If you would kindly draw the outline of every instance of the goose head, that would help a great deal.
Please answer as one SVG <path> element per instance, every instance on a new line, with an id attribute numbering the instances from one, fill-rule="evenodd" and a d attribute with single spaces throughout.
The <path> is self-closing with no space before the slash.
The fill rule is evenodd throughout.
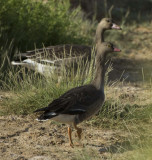
<path id="1" fill-rule="evenodd" d="M 103 55 L 101 56 L 105 55 L 104 56 L 108 54 L 108 53 L 115 52 L 120 52 L 121 50 L 115 47 L 114 46 L 112 43 L 108 42 L 105 42 L 101 43 L 101 44 L 97 46 L 97 52 L 98 56 L 99 56 Z"/>
<path id="2" fill-rule="evenodd" d="M 112 29 L 121 30 L 120 26 L 119 26 L 113 22 L 114 21 L 110 18 L 104 18 L 100 21 L 99 25 L 102 26 L 103 29 L 106 30 Z"/>

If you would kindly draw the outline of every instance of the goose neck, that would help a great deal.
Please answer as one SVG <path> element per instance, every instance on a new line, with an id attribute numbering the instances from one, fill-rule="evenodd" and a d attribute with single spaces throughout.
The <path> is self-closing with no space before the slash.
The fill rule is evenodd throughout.
<path id="1" fill-rule="evenodd" d="M 100 44 L 100 43 L 104 42 L 104 33 L 105 29 L 103 28 L 101 24 L 99 24 L 96 31 L 96 44 Z"/>
<path id="2" fill-rule="evenodd" d="M 102 55 L 97 55 L 96 58 L 96 66 L 95 77 L 92 83 L 93 83 L 94 86 L 99 90 L 104 91 L 104 85 L 105 71 L 105 60 L 106 58 L 104 54 L 101 56 Z"/>

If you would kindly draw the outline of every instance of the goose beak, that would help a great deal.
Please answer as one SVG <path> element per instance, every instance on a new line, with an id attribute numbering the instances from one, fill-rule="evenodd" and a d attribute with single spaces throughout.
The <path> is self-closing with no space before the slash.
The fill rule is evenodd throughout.
<path id="1" fill-rule="evenodd" d="M 114 48 L 113 51 L 116 52 L 121 52 L 121 50 L 117 48 Z"/>
<path id="2" fill-rule="evenodd" d="M 112 22 L 112 26 L 111 29 L 122 30 L 121 27 L 120 28 L 117 24 L 113 23 Z"/>

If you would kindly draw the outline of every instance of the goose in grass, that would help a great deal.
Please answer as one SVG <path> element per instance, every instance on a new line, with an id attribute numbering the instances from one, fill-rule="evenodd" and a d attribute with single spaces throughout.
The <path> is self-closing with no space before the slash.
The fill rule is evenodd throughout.
<path id="1" fill-rule="evenodd" d="M 13 65 L 19 65 L 24 66 L 28 68 L 36 71 L 42 74 L 52 72 L 52 70 L 58 67 L 61 67 L 63 63 L 65 66 L 68 65 L 75 63 L 77 63 L 78 60 L 82 60 L 86 61 L 86 60 L 90 61 L 91 57 L 91 55 L 92 47 L 84 45 L 68 44 L 64 44 L 66 45 L 61 45 L 51 46 L 44 48 L 25 52 L 27 53 L 22 53 L 16 56 L 16 58 L 10 63 Z M 121 28 L 116 24 L 112 22 L 114 21 L 110 18 L 103 18 L 98 25 L 96 31 L 95 41 L 100 43 L 104 42 L 104 33 L 106 30 L 117 29 L 115 30 L 120 30 Z"/>
<path id="2" fill-rule="evenodd" d="M 97 43 L 96 65 L 95 77 L 93 81 L 90 84 L 74 88 L 68 91 L 62 95 L 58 98 L 52 101 L 47 107 L 38 109 L 34 112 L 38 112 L 42 111 L 43 113 L 39 116 L 38 120 L 41 121 L 51 119 L 59 122 L 64 123 L 69 125 L 68 129 L 68 133 L 70 144 L 73 148 L 73 144 L 71 134 L 72 132 L 71 127 L 73 127 L 76 129 L 79 140 L 81 139 L 81 137 L 82 129 L 76 126 L 80 123 L 85 120 L 86 120 L 91 117 L 99 111 L 103 104 L 105 99 L 104 90 L 105 65 L 105 62 L 107 54 L 111 52 L 119 52 L 120 50 L 116 48 L 114 48 L 113 44 L 106 42 L 102 42 L 104 43 Z"/>

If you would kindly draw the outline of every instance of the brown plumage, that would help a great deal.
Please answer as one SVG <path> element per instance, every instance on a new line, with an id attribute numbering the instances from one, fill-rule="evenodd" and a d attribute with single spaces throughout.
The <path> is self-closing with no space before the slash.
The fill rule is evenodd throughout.
<path id="1" fill-rule="evenodd" d="M 72 132 L 70 127 L 73 126 L 77 131 L 77 132 L 79 139 L 81 139 L 81 135 L 82 129 L 77 127 L 77 124 L 81 123 L 82 121 L 86 120 L 95 114 L 99 111 L 104 102 L 105 97 L 104 94 L 104 86 L 105 66 L 105 61 L 106 57 L 109 52 L 117 52 L 121 50 L 114 48 L 112 44 L 107 42 L 104 42 L 100 44 L 98 42 L 97 46 L 96 63 L 96 68 L 95 77 L 91 84 L 78 87 L 72 89 L 68 91 L 62 95 L 57 99 L 50 103 L 47 107 L 36 110 L 35 112 L 43 111 L 44 113 L 37 119 L 40 120 L 45 120 L 50 119 L 71 125 L 68 129 L 69 138 L 70 142 L 70 145 L 73 146 L 72 138 L 71 136 L 71 132 Z"/>

